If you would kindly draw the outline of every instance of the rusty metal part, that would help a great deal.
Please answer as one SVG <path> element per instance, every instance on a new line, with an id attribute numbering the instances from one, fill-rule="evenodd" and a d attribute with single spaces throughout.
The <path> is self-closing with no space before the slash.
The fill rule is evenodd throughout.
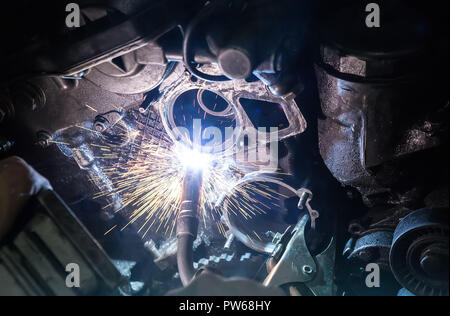
<path id="1" fill-rule="evenodd" d="M 79 126 L 86 122 L 93 122 L 97 116 L 103 113 L 108 113 L 112 111 L 120 111 L 139 104 L 143 101 L 143 94 L 125 95 L 116 94 L 100 88 L 91 82 L 85 79 L 75 80 L 55 81 L 54 78 L 41 78 L 32 80 L 34 84 L 39 85 L 46 95 L 46 106 L 37 111 L 16 111 L 15 119 L 20 123 L 21 127 L 26 134 L 35 135 L 40 131 L 46 131 L 52 135 L 62 130 L 75 126 Z M 64 88 L 61 83 L 68 84 L 68 82 L 78 82 L 77 85 L 69 89 Z"/>
<path id="2" fill-rule="evenodd" d="M 443 115 L 448 109 L 448 97 L 447 93 L 448 75 L 439 69 L 447 64 L 448 46 L 437 44 L 437 49 L 431 48 L 427 32 L 414 32 L 418 20 L 426 20 L 420 11 L 404 7 L 405 17 L 399 25 L 395 19 L 388 20 L 387 16 L 397 14 L 387 7 L 385 25 L 377 31 L 366 28 L 356 27 L 356 23 L 360 23 L 358 16 L 364 12 L 363 4 L 356 2 L 348 7 L 339 8 L 339 14 L 333 14 L 321 25 L 322 41 L 316 62 L 316 72 L 323 116 L 319 121 L 319 145 L 321 156 L 334 177 L 345 186 L 351 186 L 359 190 L 366 205 L 372 207 L 382 204 L 393 204 L 405 206 L 409 204 L 420 204 L 428 185 L 424 179 L 435 171 L 436 157 L 432 155 L 425 156 L 425 152 L 445 146 L 448 132 L 448 119 Z M 352 28 L 351 34 L 344 31 Z M 405 4 L 400 4 L 396 11 Z"/>
<path id="3" fill-rule="evenodd" d="M 164 90 L 160 99 L 155 103 L 155 107 L 159 110 L 163 119 L 163 123 L 171 138 L 176 142 L 180 139 L 184 139 L 183 135 L 178 129 L 175 123 L 173 115 L 173 108 L 175 103 L 179 96 L 186 92 L 191 90 L 210 91 L 220 96 L 228 102 L 236 117 L 238 134 L 255 132 L 258 136 L 261 132 L 257 130 L 242 106 L 240 99 L 243 98 L 275 103 L 281 105 L 290 126 L 277 132 L 276 140 L 281 140 L 291 136 L 297 135 L 305 131 L 307 124 L 296 103 L 293 94 L 286 98 L 275 96 L 270 92 L 265 84 L 259 81 L 249 83 L 244 80 L 236 80 L 224 82 L 209 82 L 197 79 L 193 81 L 190 73 L 186 72 L 170 86 L 164 85 Z M 270 133 L 264 133 L 260 139 L 267 139 Z M 228 108 L 223 115 L 230 115 L 231 111 Z"/>
<path id="4" fill-rule="evenodd" d="M 403 207 L 396 207 L 384 209 L 372 209 L 363 217 L 351 221 L 349 225 L 348 230 L 352 237 L 347 242 L 343 251 L 344 256 L 351 262 L 355 262 L 364 264 L 375 263 L 379 264 L 382 269 L 390 271 L 389 262 L 389 254 L 395 229 L 402 219 L 413 211 Z"/>
<path id="5" fill-rule="evenodd" d="M 103 132 L 110 128 L 114 127 L 123 117 L 123 113 L 116 111 L 113 111 L 100 115 L 97 116 L 94 121 L 94 129 L 98 132 Z"/>

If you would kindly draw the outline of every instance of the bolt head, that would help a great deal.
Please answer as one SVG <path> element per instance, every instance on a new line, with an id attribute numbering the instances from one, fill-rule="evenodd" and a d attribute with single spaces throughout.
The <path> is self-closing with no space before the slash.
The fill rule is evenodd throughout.
<path id="1" fill-rule="evenodd" d="M 252 74 L 253 68 L 252 62 L 248 54 L 238 49 L 230 48 L 223 51 L 218 57 L 218 61 L 220 68 L 224 74 L 228 77 L 232 79 L 246 79 Z"/>
<path id="2" fill-rule="evenodd" d="M 427 249 L 422 253 L 420 261 L 420 265 L 423 271 L 430 277 L 437 279 L 441 279 L 448 278 L 448 267 L 449 261 L 448 250 L 444 247 L 434 246 L 436 247 L 431 247 Z"/>
<path id="3" fill-rule="evenodd" d="M 99 122 L 95 124 L 94 127 L 96 131 L 101 132 L 105 131 L 106 129 L 105 125 L 102 123 Z"/>

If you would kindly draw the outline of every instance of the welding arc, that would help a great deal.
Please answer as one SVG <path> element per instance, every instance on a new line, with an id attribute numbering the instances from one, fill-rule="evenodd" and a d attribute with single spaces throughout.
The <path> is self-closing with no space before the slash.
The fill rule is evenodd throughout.
<path id="1" fill-rule="evenodd" d="M 193 245 L 198 233 L 200 204 L 203 175 L 201 170 L 187 169 L 183 184 L 183 190 L 180 211 L 177 221 L 177 237 L 178 241 L 177 258 L 178 269 L 181 281 L 185 287 L 191 282 L 194 277 L 196 272 L 193 265 Z"/>

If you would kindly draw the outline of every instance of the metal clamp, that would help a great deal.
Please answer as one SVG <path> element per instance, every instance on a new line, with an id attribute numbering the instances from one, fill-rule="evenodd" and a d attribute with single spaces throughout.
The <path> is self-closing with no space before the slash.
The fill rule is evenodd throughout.
<path id="1" fill-rule="evenodd" d="M 316 224 L 316 220 L 320 215 L 318 211 L 312 209 L 310 203 L 313 197 L 313 193 L 309 190 L 304 188 L 299 189 L 295 189 L 289 178 L 281 175 L 270 174 L 258 172 L 254 172 L 247 175 L 236 184 L 233 189 L 229 191 L 229 193 L 222 196 L 216 203 L 216 207 L 221 207 L 226 199 L 226 196 L 231 195 L 233 191 L 250 183 L 255 182 L 266 182 L 274 183 L 292 192 L 299 197 L 299 202 L 298 206 L 301 210 L 305 208 L 308 210 L 309 217 L 311 220 L 311 228 L 315 229 Z M 229 215 L 227 210 L 224 210 L 222 218 L 224 223 L 226 224 L 235 238 L 250 248 L 261 253 L 271 254 L 275 251 L 276 247 L 279 242 L 264 243 L 259 240 L 254 240 L 244 233 L 230 221 Z"/>
<path id="2" fill-rule="evenodd" d="M 307 246 L 305 238 L 305 230 L 308 220 L 308 216 L 304 215 L 290 234 L 292 236 L 285 247 L 283 244 L 287 238 L 281 238 L 281 242 L 277 245 L 278 253 L 272 254 L 281 258 L 278 262 L 272 269 L 263 284 L 268 287 L 277 287 L 288 284 L 303 283 L 314 296 L 331 296 L 333 293 L 333 282 L 335 255 L 336 246 L 334 238 L 333 238 L 325 251 L 315 257 L 312 256 Z M 280 254 L 284 248 L 284 253 Z"/>

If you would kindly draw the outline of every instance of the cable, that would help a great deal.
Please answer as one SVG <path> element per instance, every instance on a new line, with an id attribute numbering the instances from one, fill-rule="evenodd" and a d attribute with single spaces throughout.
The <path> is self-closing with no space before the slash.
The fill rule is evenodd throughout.
<path id="1" fill-rule="evenodd" d="M 192 39 L 197 29 L 205 19 L 211 16 L 215 10 L 222 4 L 228 3 L 226 0 L 216 0 L 206 5 L 192 21 L 188 26 L 186 30 L 183 42 L 183 59 L 185 68 L 193 75 L 198 78 L 205 81 L 214 82 L 221 82 L 228 81 L 232 80 L 225 76 L 219 76 L 209 75 L 201 72 L 194 67 L 191 62 L 194 60 L 194 55 L 191 48 Z"/>

